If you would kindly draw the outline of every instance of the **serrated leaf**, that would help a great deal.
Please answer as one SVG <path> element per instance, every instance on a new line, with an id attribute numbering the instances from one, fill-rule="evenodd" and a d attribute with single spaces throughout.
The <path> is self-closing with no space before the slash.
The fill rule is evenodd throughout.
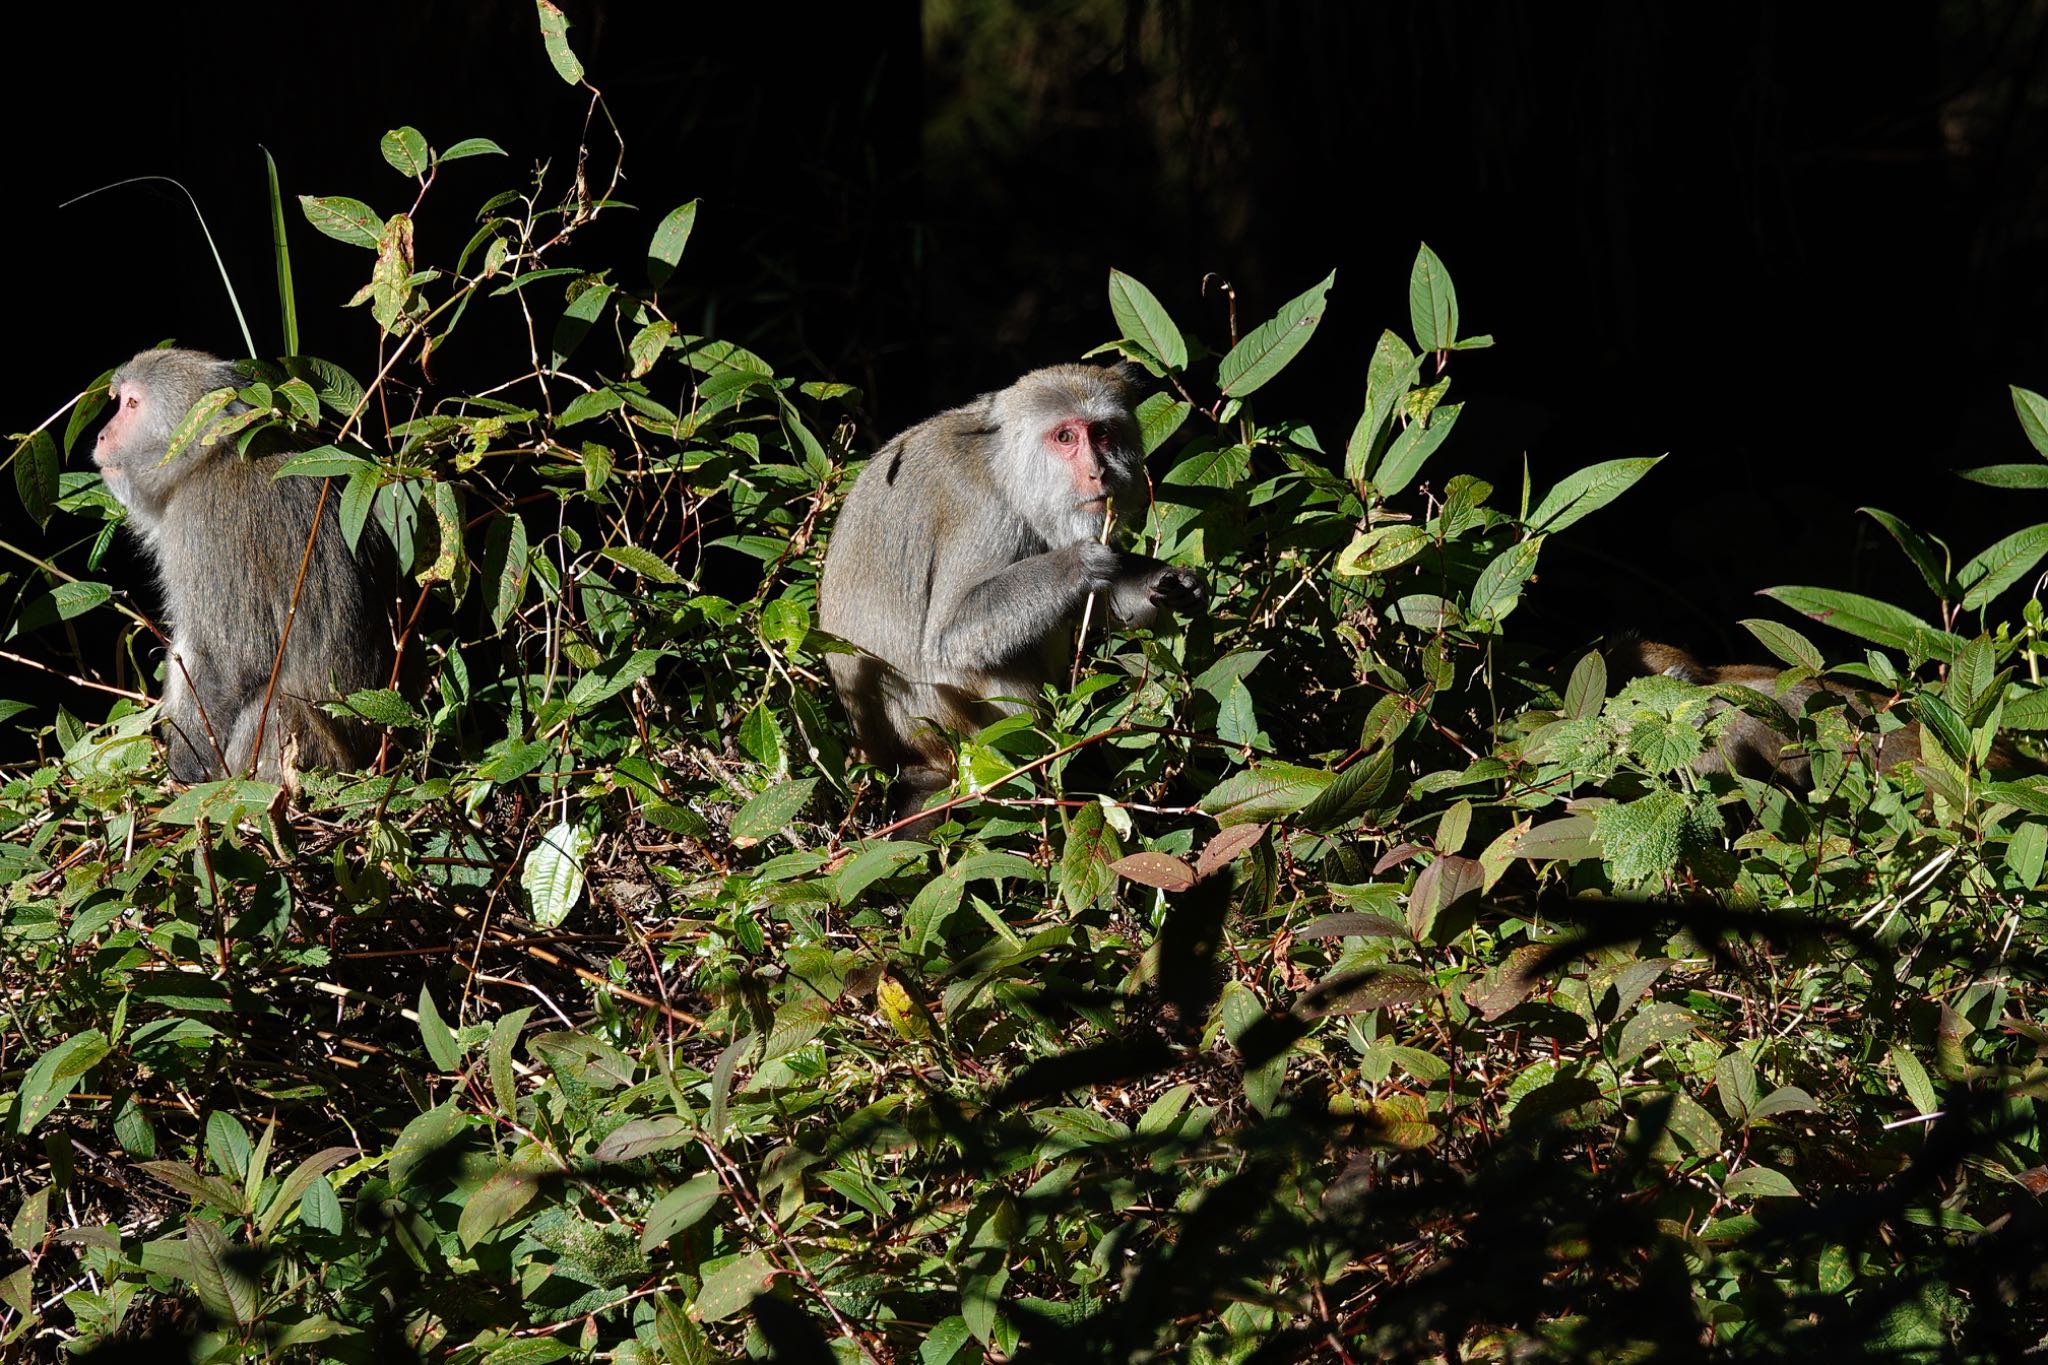
<path id="1" fill-rule="evenodd" d="M 1172 372 L 1185 368 L 1188 357 L 1184 338 L 1167 311 L 1148 287 L 1136 279 L 1112 268 L 1109 273 L 1109 300 L 1112 314 L 1126 339 L 1140 343 Z"/>
<path id="2" fill-rule="evenodd" d="M 1276 376 L 1306 344 L 1321 319 L 1337 272 L 1333 271 L 1318 284 L 1286 304 L 1273 318 L 1260 326 L 1234 346 L 1219 364 L 1218 387 L 1224 397 L 1243 398 Z"/>
<path id="3" fill-rule="evenodd" d="M 583 863 L 594 837 L 589 829 L 565 820 L 547 832 L 529 851 L 522 868 L 521 883 L 529 898 L 531 916 L 540 927 L 552 929 L 562 924 L 580 899 L 584 883 Z"/>
<path id="4" fill-rule="evenodd" d="M 1385 796 L 1393 770 L 1394 751 L 1391 745 L 1376 751 L 1337 774 L 1305 805 L 1295 814 L 1290 823 L 1325 833 L 1333 833 L 1348 825 L 1373 807 Z"/>
<path id="5" fill-rule="evenodd" d="M 1669 790 L 1654 790 L 1631 802 L 1618 802 L 1601 808 L 1594 820 L 1599 842 L 1618 882 L 1634 885 L 1667 876 L 1676 869 L 1686 815 L 1685 797 Z"/>
<path id="6" fill-rule="evenodd" d="M 658 290 L 671 278 L 692 233 L 700 201 L 693 199 L 669 212 L 655 230 L 646 253 L 646 271 L 651 286 Z"/>
<path id="7" fill-rule="evenodd" d="M 1225 826 L 1254 821 L 1268 821 L 1291 814 L 1309 802 L 1334 779 L 1331 773 L 1274 760 L 1260 763 L 1218 784 L 1199 802 L 1199 808 Z"/>

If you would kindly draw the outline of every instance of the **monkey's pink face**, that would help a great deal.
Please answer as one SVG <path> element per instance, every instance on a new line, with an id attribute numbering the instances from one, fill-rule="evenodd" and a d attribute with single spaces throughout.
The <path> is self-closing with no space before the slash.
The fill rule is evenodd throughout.
<path id="1" fill-rule="evenodd" d="M 125 388 L 117 379 L 108 392 L 115 411 L 97 437 L 93 457 L 103 476 L 110 484 L 123 480 L 125 476 L 118 466 L 120 450 L 131 441 L 134 427 L 140 422 L 141 396 L 130 387 Z"/>
<path id="2" fill-rule="evenodd" d="M 1112 492 L 1105 479 L 1106 465 L 1104 456 L 1116 434 L 1111 422 L 1076 417 L 1063 420 L 1049 429 L 1044 438 L 1046 449 L 1064 469 L 1080 504 L 1084 506 L 1100 506 Z"/>

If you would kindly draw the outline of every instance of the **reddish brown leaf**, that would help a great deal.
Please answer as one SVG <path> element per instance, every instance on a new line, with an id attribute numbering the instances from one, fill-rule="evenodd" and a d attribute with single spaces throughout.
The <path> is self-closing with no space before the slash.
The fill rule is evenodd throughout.
<path id="1" fill-rule="evenodd" d="M 1140 851 L 1121 858 L 1109 864 L 1108 870 L 1129 880 L 1170 892 L 1184 891 L 1193 886 L 1198 879 L 1196 870 L 1180 859 L 1166 854 L 1152 851 Z"/>
<path id="2" fill-rule="evenodd" d="M 1252 823 L 1231 826 L 1222 830 L 1208 842 L 1199 855 L 1193 869 L 1196 880 L 1205 880 L 1264 837 L 1268 826 L 1262 823 Z"/>

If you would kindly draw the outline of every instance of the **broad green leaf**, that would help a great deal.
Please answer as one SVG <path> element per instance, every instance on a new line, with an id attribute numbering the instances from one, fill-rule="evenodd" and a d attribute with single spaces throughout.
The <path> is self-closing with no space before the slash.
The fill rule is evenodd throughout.
<path id="1" fill-rule="evenodd" d="M 668 585 L 680 584 L 685 580 L 676 570 L 654 553 L 635 545 L 621 544 L 606 547 L 600 552 L 602 556 L 652 581 Z"/>
<path id="2" fill-rule="evenodd" d="M 1830 626 L 1882 646 L 1903 649 L 1920 656 L 1945 661 L 1963 646 L 1962 638 L 1936 628 L 1905 611 L 1875 599 L 1853 593 L 1803 586 L 1782 586 L 1762 590 L 1763 594 Z"/>
<path id="3" fill-rule="evenodd" d="M 546 52 L 558 75 L 567 84 L 576 85 L 584 81 L 584 68 L 569 44 L 567 37 L 569 21 L 561 9 L 549 0 L 536 0 L 540 27 Z"/>
<path id="4" fill-rule="evenodd" d="M 1731 1175 L 1723 1182 L 1722 1192 L 1723 1198 L 1734 1199 L 1776 1197 L 1797 1198 L 1798 1192 L 1789 1179 L 1779 1171 L 1765 1166 L 1753 1165 L 1742 1168 Z"/>
<path id="5" fill-rule="evenodd" d="M 25 511 L 39 525 L 46 525 L 52 513 L 59 488 L 59 460 L 55 442 L 47 430 L 39 430 L 31 435 L 17 450 L 14 459 L 14 476 L 16 490 Z"/>
<path id="6" fill-rule="evenodd" d="M 1425 353 L 1448 349 L 1457 339 L 1459 316 L 1455 289 L 1446 268 L 1434 251 L 1423 242 L 1412 266 L 1409 284 L 1409 302 L 1412 327 L 1418 349 Z"/>
<path id="7" fill-rule="evenodd" d="M 1956 582 L 1966 590 L 1960 605 L 1966 610 L 1976 610 L 1986 606 L 2000 594 L 2031 572 L 2048 552 L 2048 524 L 2036 524 L 2003 538 L 1965 563 L 1956 573 Z"/>
<path id="8" fill-rule="evenodd" d="M 1142 282 L 1113 268 L 1109 271 L 1109 300 L 1112 314 L 1126 339 L 1140 343 L 1171 371 L 1179 371 L 1187 365 L 1187 348 L 1181 332 L 1159 300 Z"/>
<path id="9" fill-rule="evenodd" d="M 362 456 L 331 445 L 325 445 L 290 457 L 280 463 L 273 473 L 273 478 L 351 476 L 376 470 L 376 463 Z"/>
<path id="10" fill-rule="evenodd" d="M 385 160 L 396 170 L 409 177 L 418 177 L 425 173 L 430 164 L 430 151 L 425 137 L 416 129 L 408 125 L 386 132 L 380 143 L 380 150 Z"/>
<path id="11" fill-rule="evenodd" d="M 482 589 L 484 604 L 495 631 L 501 631 L 523 601 L 529 572 L 527 531 L 522 517 L 516 510 L 495 514 L 487 534 L 482 566 Z"/>
<path id="12" fill-rule="evenodd" d="M 1134 415 L 1138 418 L 1142 450 L 1148 456 L 1160 448 L 1184 423 L 1193 410 L 1188 402 L 1169 393 L 1162 392 L 1150 395 L 1138 404 Z"/>
<path id="13" fill-rule="evenodd" d="M 1110 867 L 1122 854 L 1115 831 L 1107 824 L 1101 804 L 1092 802 L 1075 810 L 1071 818 L 1059 870 L 1060 891 L 1069 909 L 1076 913 L 1086 910 L 1116 881 Z"/>
<path id="14" fill-rule="evenodd" d="M 723 1194 L 722 1184 L 715 1173 L 705 1172 L 668 1191 L 647 1211 L 640 1245 L 644 1251 L 650 1251 L 697 1224 L 717 1205 Z"/>
<path id="15" fill-rule="evenodd" d="M 1268 821 L 1292 814 L 1313 800 L 1334 779 L 1330 772 L 1269 759 L 1223 781 L 1201 799 L 1200 808 L 1226 826 L 1255 821 Z"/>
<path id="16" fill-rule="evenodd" d="M 460 1069 L 463 1054 L 452 1031 L 440 1015 L 435 1001 L 427 984 L 422 983 L 416 1008 L 422 1040 L 427 1052 L 437 1069 L 445 1073 L 452 1073 Z"/>
<path id="17" fill-rule="evenodd" d="M 590 830 L 567 820 L 558 824 L 531 847 L 523 865 L 521 882 L 529 897 L 532 918 L 543 928 L 552 929 L 563 923 L 580 898 L 584 883 L 583 861 L 594 839 Z"/>
<path id="18" fill-rule="evenodd" d="M 700 201 L 694 199 L 671 211 L 661 222 L 654 233 L 646 254 L 646 270 L 650 284 L 658 290 L 671 278 L 691 235 Z"/>
<path id="19" fill-rule="evenodd" d="M 107 603 L 112 597 L 112 589 L 105 584 L 86 582 L 59 583 L 49 592 L 37 595 L 22 607 L 15 621 L 12 634 L 28 633 L 59 622 L 72 619 Z"/>
<path id="20" fill-rule="evenodd" d="M 1394 748 L 1390 744 L 1355 762 L 1334 777 L 1290 818 L 1290 823 L 1321 832 L 1334 833 L 1349 825 L 1381 801 L 1387 791 L 1393 768 Z"/>
<path id="21" fill-rule="evenodd" d="M 1566 477 L 1550 490 L 1526 520 L 1531 531 L 1553 532 L 1567 527 L 1618 498 L 1658 464 L 1663 456 L 1611 460 L 1586 467 Z"/>
<path id="22" fill-rule="evenodd" d="M 1598 650 L 1591 650 L 1579 660 L 1569 678 L 1563 699 L 1563 713 L 1567 719 L 1585 720 L 1598 715 L 1605 701 L 1607 688 L 1607 674 L 1604 658 Z"/>
<path id="23" fill-rule="evenodd" d="M 444 163 L 450 161 L 481 155 L 507 155 L 503 148 L 490 139 L 478 137 L 461 140 L 438 154 L 437 160 Z"/>
<path id="24" fill-rule="evenodd" d="M 1487 620 L 1497 624 L 1515 608 L 1522 589 L 1534 572 L 1545 536 L 1539 534 L 1509 547 L 1498 555 L 1484 567 L 1474 584 L 1469 601 L 1468 613 L 1471 618 Z"/>
<path id="25" fill-rule="evenodd" d="M 1801 633 L 1779 623 L 1759 618 L 1749 618 L 1739 622 L 1774 656 L 1789 667 L 1802 668 L 1818 673 L 1824 669 L 1824 660 L 1818 649 Z"/>
<path id="26" fill-rule="evenodd" d="M 717 1322 L 732 1316 L 749 1306 L 757 1294 L 764 1292 L 775 1274 L 772 1264 L 759 1254 L 747 1254 L 736 1257 L 706 1275 L 697 1296 L 696 1307 L 699 1318 L 705 1322 Z"/>
<path id="27" fill-rule="evenodd" d="M 730 827 L 731 838 L 743 847 L 786 831 L 809 801 L 818 783 L 817 778 L 803 778 L 778 783 L 750 799 L 733 818 Z"/>
<path id="28" fill-rule="evenodd" d="M 1513 856 L 1539 861 L 1580 861 L 1602 857 L 1601 846 L 1597 837 L 1594 817 L 1589 815 L 1570 815 L 1530 828 L 1513 842 Z"/>
<path id="29" fill-rule="evenodd" d="M 510 1162 L 493 1173 L 471 1192 L 463 1203 L 456 1230 L 464 1249 L 472 1248 L 515 1217 L 538 1193 L 537 1171 Z"/>
<path id="30" fill-rule="evenodd" d="M 1337 559 L 1333 572 L 1349 576 L 1358 576 L 1388 571 L 1410 561 L 1428 549 L 1433 542 L 1428 532 L 1413 525 L 1398 524 L 1377 527 L 1358 533 Z"/>
<path id="31" fill-rule="evenodd" d="M 420 1114 L 407 1123 L 391 1146 L 386 1173 L 395 1189 L 404 1189 L 414 1172 L 455 1139 L 469 1125 L 455 1102 L 451 1101 Z"/>
<path id="32" fill-rule="evenodd" d="M 1335 276 L 1334 271 L 1315 286 L 1284 305 L 1276 315 L 1240 341 L 1221 361 L 1218 372 L 1218 388 L 1225 397 L 1243 398 L 1273 378 L 1303 348 L 1321 320 Z"/>
<path id="33" fill-rule="evenodd" d="M 90 1029 L 73 1035 L 47 1050 L 29 1066 L 20 1083 L 16 1105 L 15 1126 L 18 1133 L 26 1135 L 54 1110 L 88 1072 L 112 1050 L 107 1038 L 99 1029 Z"/>
<path id="34" fill-rule="evenodd" d="M 1918 1114 L 1924 1116 L 1934 1114 L 1939 1109 L 1939 1098 L 1927 1069 L 1903 1043 L 1890 1047 L 1889 1055 L 1903 1087 Z"/>
<path id="35" fill-rule="evenodd" d="M 384 222 L 369 206 L 356 199 L 344 197 L 320 197 L 301 195 L 299 201 L 306 218 L 315 229 L 338 241 L 376 251 L 382 241 Z"/>

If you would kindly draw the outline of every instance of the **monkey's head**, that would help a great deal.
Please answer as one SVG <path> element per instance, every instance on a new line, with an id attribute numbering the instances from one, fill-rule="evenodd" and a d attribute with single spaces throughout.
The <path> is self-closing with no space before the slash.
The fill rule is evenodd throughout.
<path id="1" fill-rule="evenodd" d="M 1033 371 L 993 397 L 993 416 L 999 428 L 998 472 L 1019 514 L 1048 545 L 1059 546 L 1099 537 L 1112 498 L 1119 512 L 1129 514 L 1144 492 L 1143 451 L 1130 400 L 1130 379 L 1123 367 L 1070 364 Z"/>
<path id="2" fill-rule="evenodd" d="M 110 490 L 146 530 L 159 516 L 172 490 L 191 472 L 213 456 L 213 448 L 200 440 L 191 442 L 166 464 L 170 439 L 193 406 L 209 393 L 239 384 L 233 365 L 208 354 L 191 350 L 163 349 L 141 352 L 114 373 L 108 387 L 113 412 L 96 441 L 93 458 Z M 241 409 L 238 401 L 222 409 L 230 414 Z"/>

